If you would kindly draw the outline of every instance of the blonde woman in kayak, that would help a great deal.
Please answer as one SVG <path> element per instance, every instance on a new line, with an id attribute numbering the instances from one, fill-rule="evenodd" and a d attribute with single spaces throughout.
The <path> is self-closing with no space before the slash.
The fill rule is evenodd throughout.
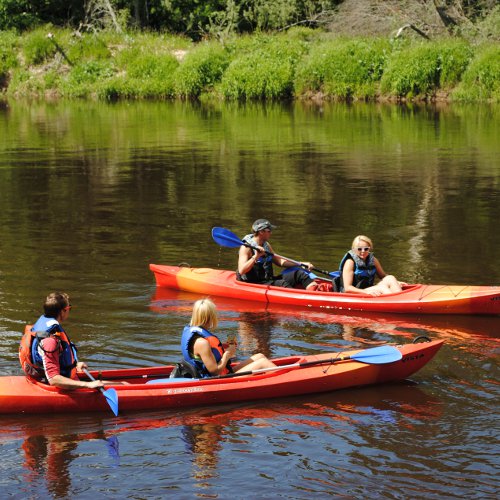
<path id="1" fill-rule="evenodd" d="M 232 372 L 249 371 L 266 368 L 277 366 L 261 353 L 255 354 L 246 360 L 234 366 L 230 365 L 231 360 L 236 354 L 236 342 L 226 343 L 226 351 L 219 339 L 211 332 L 218 326 L 218 320 L 216 306 L 209 298 L 196 301 L 193 307 L 192 317 L 189 325 L 184 328 L 181 341 L 182 352 L 185 360 L 191 365 L 196 368 L 202 377 L 224 375 Z"/>
<path id="2" fill-rule="evenodd" d="M 345 255 L 340 264 L 339 268 L 341 275 L 341 291 L 343 292 L 368 294 L 373 296 L 377 296 L 394 293 L 401 292 L 403 287 L 406 283 L 400 282 L 392 275 L 387 275 L 383 269 L 379 261 L 373 254 L 373 242 L 369 237 L 362 235 L 358 235 L 353 240 L 351 250 Z M 377 277 L 381 280 L 375 285 L 375 277 Z"/>

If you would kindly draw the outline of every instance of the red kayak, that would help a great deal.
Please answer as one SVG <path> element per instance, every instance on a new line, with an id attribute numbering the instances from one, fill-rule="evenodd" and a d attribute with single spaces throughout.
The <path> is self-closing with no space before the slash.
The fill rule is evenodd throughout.
<path id="1" fill-rule="evenodd" d="M 236 280 L 235 272 L 209 268 L 195 268 L 150 264 L 150 268 L 154 273 L 157 286 L 208 295 L 309 308 L 337 311 L 359 311 L 384 313 L 429 314 L 455 314 L 500 315 L 500 286 L 435 285 L 414 284 L 406 286 L 402 292 L 375 297 L 366 294 L 327 292 L 285 288 L 241 282 Z M 326 283 L 328 281 L 317 279 Z"/>
<path id="2" fill-rule="evenodd" d="M 91 372 L 92 376 L 108 380 L 127 381 L 129 385 L 115 385 L 119 411 L 170 409 L 265 399 L 325 392 L 341 389 L 389 382 L 404 379 L 415 373 L 430 361 L 442 346 L 443 341 L 423 342 L 394 347 L 388 346 L 337 353 L 323 353 L 316 355 L 286 357 L 273 360 L 279 367 L 204 379 L 169 378 L 174 366 L 108 370 L 100 372 Z M 0 413 L 35 413 L 110 411 L 106 398 L 99 391 L 88 389 L 66 391 L 30 380 L 23 376 L 0 376 Z"/>

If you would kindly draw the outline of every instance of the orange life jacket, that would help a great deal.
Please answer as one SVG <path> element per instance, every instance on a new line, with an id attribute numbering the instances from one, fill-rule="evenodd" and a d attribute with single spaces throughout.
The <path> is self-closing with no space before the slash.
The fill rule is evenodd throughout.
<path id="1" fill-rule="evenodd" d="M 19 351 L 19 358 L 21 366 L 27 377 L 40 381 L 46 381 L 45 371 L 42 363 L 34 362 L 32 354 L 35 340 L 40 341 L 52 335 L 56 337 L 58 341 L 58 347 L 60 350 L 60 358 L 61 374 L 70 378 L 77 379 L 76 370 L 76 357 L 74 349 L 76 349 L 64 331 L 58 331 L 51 333 L 32 331 L 33 325 L 26 325 L 20 344 Z"/>

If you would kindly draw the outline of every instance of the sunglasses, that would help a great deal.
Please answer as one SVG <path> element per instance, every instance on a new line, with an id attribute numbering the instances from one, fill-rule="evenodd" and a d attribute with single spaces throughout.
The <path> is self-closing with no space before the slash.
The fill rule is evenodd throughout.
<path id="1" fill-rule="evenodd" d="M 367 252 L 370 251 L 370 247 L 359 247 L 356 249 L 360 252 L 365 251 L 363 252 Z"/>

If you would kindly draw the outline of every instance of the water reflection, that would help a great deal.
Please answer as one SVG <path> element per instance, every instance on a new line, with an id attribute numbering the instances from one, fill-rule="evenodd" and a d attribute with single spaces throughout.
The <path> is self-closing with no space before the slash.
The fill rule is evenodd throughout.
<path id="1" fill-rule="evenodd" d="M 296 307 L 220 297 L 212 297 L 218 309 L 220 319 L 226 323 L 222 328 L 229 329 L 237 327 L 242 345 L 250 352 L 254 346 L 268 355 L 273 351 L 272 341 L 273 333 L 277 328 L 297 329 L 297 337 L 302 339 L 306 350 L 311 352 L 311 342 L 320 347 L 345 349 L 352 346 L 356 347 L 361 344 L 369 346 L 398 341 L 410 342 L 421 335 L 437 339 L 443 339 L 451 345 L 460 345 L 467 343 L 465 349 L 470 353 L 476 352 L 491 356 L 500 341 L 498 334 L 500 320 L 495 317 L 476 316 L 408 315 L 365 313 L 354 312 L 341 314 L 329 312 L 302 310 Z M 193 293 L 161 288 L 156 288 L 151 300 L 150 309 L 163 314 L 188 311 L 194 301 L 198 300 L 202 295 Z"/>
<path id="2" fill-rule="evenodd" d="M 70 497 L 73 490 L 71 482 L 71 463 L 81 455 L 77 451 L 79 443 L 91 441 L 104 441 L 107 452 L 115 467 L 119 465 L 119 444 L 117 435 L 109 435 L 102 429 L 89 432 L 88 428 L 78 425 L 78 418 L 76 424 L 70 433 L 61 433 L 61 422 L 57 423 L 58 417 L 55 417 L 53 423 L 46 424 L 40 421 L 27 420 L 18 428 L 9 430 L 22 438 L 21 449 L 24 457 L 23 462 L 23 482 L 27 483 L 26 490 L 40 490 L 43 483 L 48 491 L 54 498 L 63 498 Z M 67 427 L 67 421 L 62 426 Z"/>
<path id="3" fill-rule="evenodd" d="M 184 426 L 182 430 L 183 439 L 185 440 L 188 450 L 192 456 L 193 470 L 193 477 L 202 484 L 211 478 L 218 476 L 218 453 L 222 447 L 221 443 L 224 427 L 216 423 L 201 423 L 188 426 Z"/>
<path id="4" fill-rule="evenodd" d="M 284 398 L 278 402 L 252 403 L 177 411 L 134 414 L 116 418 L 87 415 L 74 415 L 69 419 L 63 415 L 53 415 L 49 422 L 41 422 L 39 417 L 1 418 L 0 445 L 13 441 L 21 443 L 23 488 L 28 497 L 45 489 L 55 498 L 71 497 L 79 490 L 81 477 L 82 460 L 89 459 L 93 469 L 92 482 L 99 492 L 105 491 L 109 467 L 113 467 L 126 488 L 131 482 L 148 484 L 148 478 L 131 477 L 130 471 L 139 463 L 151 463 L 154 457 L 162 457 L 173 477 L 184 477 L 188 465 L 194 488 L 212 489 L 222 474 L 229 479 L 238 477 L 238 471 L 231 468 L 221 473 L 221 454 L 233 451 L 236 469 L 247 460 L 257 460 L 260 446 L 269 452 L 284 453 L 273 432 L 288 430 L 290 438 L 307 439 L 319 431 L 336 435 L 346 447 L 358 434 L 363 435 L 365 449 L 376 450 L 380 444 L 372 431 L 379 423 L 388 426 L 387 433 L 394 426 L 414 426 L 440 420 L 443 406 L 438 399 L 411 383 L 386 384 L 381 388 L 352 390 L 301 398 Z M 327 461 L 329 452 L 318 442 L 318 452 Z M 278 480 L 281 472 L 277 470 L 267 470 L 268 477 Z M 270 435 L 259 432 L 265 429 L 274 430 Z M 346 433 L 346 425 L 354 427 Z M 120 454 L 122 446 L 126 452 Z"/>
<path id="5" fill-rule="evenodd" d="M 157 296 L 148 264 L 153 262 L 234 269 L 237 257 L 233 251 L 216 247 L 209 228 L 220 225 L 245 235 L 252 220 L 266 216 L 280 226 L 272 238 L 282 253 L 330 269 L 336 267 L 356 233 L 374 235 L 378 255 L 387 269 L 405 281 L 499 285 L 500 271 L 496 257 L 500 242 L 499 107 L 356 105 L 192 105 L 188 103 L 29 103 L 17 101 L 0 108 L 0 373 L 18 374 L 17 348 L 23 325 L 37 317 L 41 298 L 54 288 L 69 291 L 77 304 L 68 329 L 89 363 L 99 369 L 178 362 L 180 334 L 197 296 Z M 433 488 L 428 497 L 480 496 L 493 498 L 498 486 L 493 425 L 498 409 L 498 318 L 334 314 L 238 301 L 229 302 L 213 297 L 221 313 L 221 335 L 239 330 L 241 355 L 255 349 L 276 356 L 408 341 L 421 334 L 447 340 L 438 357 L 414 377 L 420 385 L 382 386 L 286 400 L 210 409 L 211 413 L 192 411 L 130 415 L 116 419 L 93 416 L 49 417 L 41 426 L 39 417 L 0 418 L 0 442 L 2 446 L 2 494 L 18 497 L 23 474 L 46 474 L 49 463 L 59 464 L 67 497 L 91 494 L 138 497 L 174 494 L 232 497 L 235 484 L 265 489 L 269 496 L 340 495 L 361 498 L 382 490 L 400 497 Z M 26 482 L 26 498 L 51 496 Z M 119 460 L 109 454 L 108 439 L 119 438 Z M 283 482 L 283 471 L 289 471 L 294 480 Z M 214 456 L 206 455 L 210 440 Z M 185 452 L 190 431 L 191 448 Z"/>

